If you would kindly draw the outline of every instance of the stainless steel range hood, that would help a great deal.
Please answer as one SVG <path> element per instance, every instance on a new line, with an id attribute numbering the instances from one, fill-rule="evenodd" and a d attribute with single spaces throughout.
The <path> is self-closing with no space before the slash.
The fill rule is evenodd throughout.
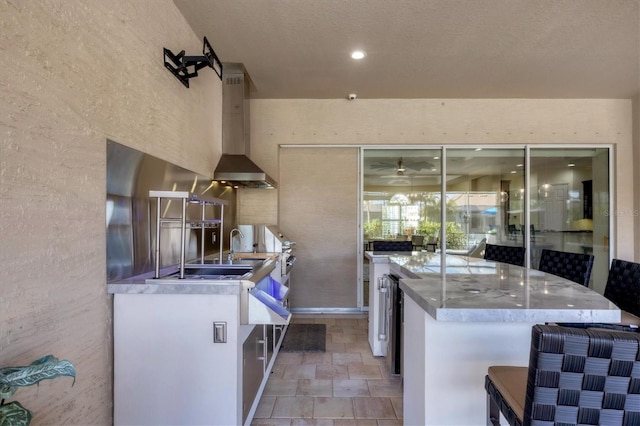
<path id="1" fill-rule="evenodd" d="M 257 188 L 277 188 L 277 183 L 249 158 L 250 152 L 250 132 L 249 128 L 250 118 L 249 99 L 250 81 L 242 64 L 224 63 L 223 68 L 223 77 L 222 142 L 222 156 L 214 172 L 214 180 L 238 187 Z"/>

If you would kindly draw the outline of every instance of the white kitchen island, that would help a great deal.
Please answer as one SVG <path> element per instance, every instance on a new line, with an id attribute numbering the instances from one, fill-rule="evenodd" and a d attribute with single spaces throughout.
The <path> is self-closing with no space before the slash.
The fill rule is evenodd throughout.
<path id="1" fill-rule="evenodd" d="M 403 405 L 404 425 L 480 425 L 486 422 L 486 394 L 483 380 L 490 365 L 528 365 L 530 348 L 531 327 L 535 324 L 550 322 L 620 322 L 620 310 L 601 295 L 583 286 L 553 275 L 512 265 L 458 256 L 444 255 L 445 268 L 440 268 L 443 258 L 440 254 L 402 255 L 389 256 L 391 272 L 396 271 L 407 277 L 420 277 L 400 279 L 400 288 L 404 293 L 403 366 Z"/>
<path id="2" fill-rule="evenodd" d="M 271 306 L 267 289 L 263 290 L 262 284 L 274 284 L 268 279 L 275 263 L 267 261 L 264 266 L 250 277 L 224 280 L 203 279 L 194 277 L 181 279 L 153 279 L 151 273 L 109 284 L 108 291 L 114 295 L 114 425 L 233 425 L 250 424 L 283 338 L 291 315 L 276 300 Z"/>

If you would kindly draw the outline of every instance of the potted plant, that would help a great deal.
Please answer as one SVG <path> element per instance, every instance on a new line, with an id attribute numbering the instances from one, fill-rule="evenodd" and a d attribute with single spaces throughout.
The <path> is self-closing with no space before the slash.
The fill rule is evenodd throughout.
<path id="1" fill-rule="evenodd" d="M 72 386 L 75 382 L 75 368 L 71 362 L 64 360 L 60 361 L 52 355 L 48 355 L 38 359 L 27 366 L 9 367 L 0 368 L 0 426 L 24 426 L 29 425 L 33 416 L 32 412 L 23 407 L 19 402 L 13 401 L 5 404 L 5 399 L 11 398 L 16 391 L 18 387 L 24 387 L 34 385 L 45 379 L 53 379 L 59 376 L 68 376 L 74 379 Z"/>

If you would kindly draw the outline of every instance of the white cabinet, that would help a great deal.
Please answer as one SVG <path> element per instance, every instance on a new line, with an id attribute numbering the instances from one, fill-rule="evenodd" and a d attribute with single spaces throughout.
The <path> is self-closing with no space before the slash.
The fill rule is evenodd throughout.
<path id="1" fill-rule="evenodd" d="M 238 425 L 251 419 L 274 359 L 267 363 L 261 359 L 264 345 L 265 325 L 240 325 L 240 300 L 238 294 L 119 294 L 114 294 L 114 425 Z M 253 401 L 243 401 L 244 374 L 260 379 L 253 383 Z M 214 322 L 226 322 L 226 343 L 214 343 Z M 253 347 L 252 364 L 246 370 L 243 364 L 245 344 L 250 353 Z M 281 339 L 274 350 L 276 354 Z"/>

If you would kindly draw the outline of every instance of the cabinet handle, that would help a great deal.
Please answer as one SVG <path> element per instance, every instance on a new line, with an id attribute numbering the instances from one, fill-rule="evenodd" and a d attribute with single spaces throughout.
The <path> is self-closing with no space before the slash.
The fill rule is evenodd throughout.
<path id="1" fill-rule="evenodd" d="M 388 310 L 387 302 L 387 298 L 388 288 L 386 280 L 388 280 L 386 275 L 379 278 L 379 283 L 378 288 L 380 293 L 379 298 L 379 303 L 378 333 L 378 339 L 383 341 L 387 340 L 388 323 L 387 318 L 387 308 Z"/>
<path id="2" fill-rule="evenodd" d="M 227 341 L 227 334 L 226 330 L 227 324 L 226 322 L 214 322 L 213 325 L 213 342 L 216 343 L 226 343 Z"/>

